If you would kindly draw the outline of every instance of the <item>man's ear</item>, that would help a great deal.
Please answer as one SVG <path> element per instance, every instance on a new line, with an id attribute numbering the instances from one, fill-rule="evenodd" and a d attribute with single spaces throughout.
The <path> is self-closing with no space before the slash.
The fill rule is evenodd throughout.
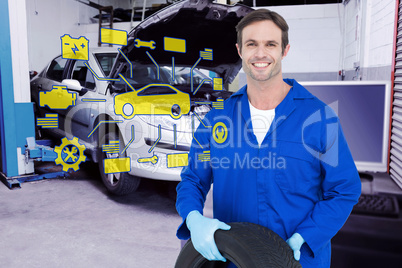
<path id="1" fill-rule="evenodd" d="M 238 54 L 240 57 L 241 59 L 242 57 L 241 52 L 238 44 L 236 42 L 236 46 L 238 53 Z"/>
<path id="2" fill-rule="evenodd" d="M 287 56 L 288 53 L 290 48 L 290 44 L 288 44 L 285 48 L 282 54 L 282 59 Z"/>

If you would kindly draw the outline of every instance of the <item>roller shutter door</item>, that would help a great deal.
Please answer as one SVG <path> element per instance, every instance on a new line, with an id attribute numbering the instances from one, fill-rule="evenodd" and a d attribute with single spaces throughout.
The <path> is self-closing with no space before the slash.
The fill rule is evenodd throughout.
<path id="1" fill-rule="evenodd" d="M 392 116 L 391 139 L 390 164 L 390 175 L 393 180 L 402 188 L 402 4 L 399 2 L 398 15 L 398 23 L 396 43 L 395 69 L 394 78 L 394 92 L 393 107 Z"/>

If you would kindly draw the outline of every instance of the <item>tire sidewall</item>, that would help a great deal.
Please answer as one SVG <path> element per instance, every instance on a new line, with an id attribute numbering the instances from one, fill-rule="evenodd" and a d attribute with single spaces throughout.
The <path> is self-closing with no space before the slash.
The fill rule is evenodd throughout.
<path id="1" fill-rule="evenodd" d="M 109 132 L 104 135 L 100 140 L 99 153 L 100 157 L 98 165 L 101 178 L 103 183 L 108 191 L 116 195 L 124 195 L 130 193 L 134 191 L 138 188 L 140 182 L 140 178 L 131 175 L 126 172 L 121 172 L 119 180 L 115 185 L 111 185 L 108 179 L 108 175 L 104 171 L 104 161 L 107 157 L 106 158 L 106 153 L 102 151 L 102 144 L 108 144 L 112 140 L 119 140 L 120 147 L 119 151 L 123 150 L 125 145 L 121 135 L 117 134 L 113 132 Z M 119 157 L 126 157 L 126 152 L 125 154 Z"/>
<path id="2" fill-rule="evenodd" d="M 280 267 L 299 268 L 301 267 L 300 263 L 294 259 L 293 251 L 281 237 L 270 229 L 263 226 L 251 223 L 239 222 L 235 223 L 227 223 L 232 227 L 229 231 L 217 230 L 214 235 L 216 244 L 223 257 L 235 264 L 239 268 L 276 268 Z M 202 257 L 195 249 L 192 244 L 191 239 L 185 244 L 178 257 L 176 263 L 175 268 L 190 268 L 213 267 L 227 267 L 225 266 L 219 266 L 226 264 L 219 262 L 211 262 Z M 208 264 L 219 264 L 216 266 L 209 266 Z"/>

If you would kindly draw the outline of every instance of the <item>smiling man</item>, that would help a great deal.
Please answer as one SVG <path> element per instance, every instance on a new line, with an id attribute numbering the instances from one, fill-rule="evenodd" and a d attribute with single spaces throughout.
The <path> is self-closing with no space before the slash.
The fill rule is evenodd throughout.
<path id="1" fill-rule="evenodd" d="M 191 237 L 194 246 L 206 259 L 226 261 L 218 250 L 214 241 L 214 232 L 218 229 L 229 230 L 230 226 L 224 222 L 251 222 L 270 228 L 285 239 L 294 252 L 294 258 L 300 261 L 303 267 L 330 267 L 331 239 L 344 224 L 360 194 L 361 188 L 360 179 L 337 117 L 333 111 L 294 80 L 282 78 L 282 61 L 290 49 L 287 23 L 279 14 L 265 9 L 260 9 L 247 14 L 237 25 L 238 38 L 236 46 L 243 63 L 248 83 L 224 102 L 225 110 L 213 110 L 207 114 L 195 133 L 189 156 L 189 165 L 181 171 L 182 180 L 177 188 L 177 209 L 183 220 L 176 235 L 182 240 Z M 202 214 L 205 198 L 213 182 L 214 219 L 205 218 Z M 204 161 L 208 153 L 210 162 Z"/>

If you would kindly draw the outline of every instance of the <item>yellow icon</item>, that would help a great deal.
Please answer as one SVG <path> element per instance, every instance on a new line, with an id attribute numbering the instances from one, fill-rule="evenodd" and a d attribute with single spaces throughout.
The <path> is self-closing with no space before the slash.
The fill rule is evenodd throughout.
<path id="1" fill-rule="evenodd" d="M 168 37 L 164 37 L 164 50 L 167 51 L 183 53 L 186 53 L 186 41 L 187 40 L 183 39 Z"/>
<path id="2" fill-rule="evenodd" d="M 188 164 L 188 153 L 183 153 L 179 154 L 168 154 L 167 157 L 167 167 L 170 168 L 187 166 Z"/>
<path id="3" fill-rule="evenodd" d="M 139 158 L 137 161 L 140 163 L 145 163 L 149 162 L 153 164 L 156 164 L 158 162 L 158 158 L 155 154 L 153 157 L 145 158 Z"/>
<path id="4" fill-rule="evenodd" d="M 51 90 L 47 92 L 43 92 L 43 91 L 39 93 L 39 103 L 42 108 L 46 105 L 51 109 L 66 109 L 70 106 L 74 106 L 76 103 L 77 93 L 71 93 L 68 91 L 66 86 L 60 85 L 58 86 L 54 85 Z"/>
<path id="5" fill-rule="evenodd" d="M 154 49 L 156 48 L 155 43 L 156 42 L 152 40 L 148 41 L 144 41 L 139 39 L 140 38 L 136 38 L 134 41 L 134 46 L 138 48 L 143 47 L 147 47 L 153 50 Z"/>
<path id="6" fill-rule="evenodd" d="M 212 62 L 213 58 L 213 50 L 211 49 L 205 48 L 204 51 L 200 51 L 200 58 L 204 59 L 205 60 L 211 60 Z"/>
<path id="7" fill-rule="evenodd" d="M 37 126 L 41 126 L 43 128 L 58 128 L 58 114 L 47 113 L 44 118 L 37 118 Z"/>
<path id="8" fill-rule="evenodd" d="M 218 98 L 216 102 L 212 102 L 212 108 L 217 109 L 224 109 L 224 99 L 222 98 Z"/>
<path id="9" fill-rule="evenodd" d="M 225 124 L 223 122 L 219 122 L 214 125 L 212 133 L 215 141 L 216 142 L 220 144 L 226 141 L 228 134 L 227 128 Z"/>
<path id="10" fill-rule="evenodd" d="M 78 38 L 72 38 L 70 35 L 66 34 L 61 37 L 62 47 L 62 57 L 68 59 L 84 60 L 88 60 L 88 56 L 89 52 L 88 47 L 89 40 L 82 36 Z"/>
<path id="11" fill-rule="evenodd" d="M 54 150 L 58 156 L 55 160 L 55 164 L 63 166 L 63 171 L 67 172 L 71 167 L 76 172 L 79 168 L 79 163 L 86 161 L 86 156 L 84 155 L 84 151 L 86 148 L 84 144 L 80 144 L 77 137 L 73 137 L 73 139 L 69 140 L 65 137 L 64 137 L 60 146 L 56 146 Z"/>
<path id="12" fill-rule="evenodd" d="M 198 154 L 197 159 L 202 162 L 210 161 L 210 151 L 203 151 L 203 153 L 202 154 Z"/>
<path id="13" fill-rule="evenodd" d="M 174 119 L 179 119 L 184 114 L 188 114 L 190 111 L 190 97 L 188 93 L 184 93 L 169 84 L 150 84 L 135 91 L 119 94 L 114 97 L 114 108 L 116 115 L 121 115 L 126 119 L 132 119 L 136 114 L 147 115 L 169 115 Z"/>
<path id="14" fill-rule="evenodd" d="M 107 174 L 125 172 L 129 172 L 131 167 L 130 162 L 130 158 L 128 157 L 124 158 L 108 158 L 104 159 L 104 173 Z"/>
<path id="15" fill-rule="evenodd" d="M 106 153 L 112 154 L 117 153 L 117 154 L 121 152 L 119 151 L 120 147 L 120 143 L 119 140 L 112 140 L 108 143 L 110 144 L 106 144 L 102 145 L 102 151 Z"/>
<path id="16" fill-rule="evenodd" d="M 223 89 L 223 79 L 218 77 L 214 77 L 216 78 L 213 78 L 213 90 L 218 91 L 222 91 Z"/>
<path id="17" fill-rule="evenodd" d="M 122 30 L 118 30 L 105 28 L 101 28 L 101 42 L 104 43 L 120 45 L 127 45 L 127 32 Z"/>

